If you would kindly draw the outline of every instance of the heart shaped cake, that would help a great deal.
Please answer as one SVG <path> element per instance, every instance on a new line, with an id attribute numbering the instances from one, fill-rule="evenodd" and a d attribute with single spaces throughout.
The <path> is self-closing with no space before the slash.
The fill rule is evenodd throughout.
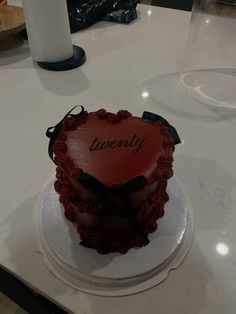
<path id="1" fill-rule="evenodd" d="M 101 254 L 117 251 L 124 253 L 129 249 L 136 246 L 140 247 L 149 244 L 148 234 L 155 231 L 157 227 L 157 220 L 164 215 L 164 206 L 168 199 L 168 195 L 166 191 L 167 181 L 173 174 L 172 166 L 174 146 L 180 142 L 177 132 L 166 120 L 159 116 L 149 112 L 144 112 L 142 118 L 133 116 L 127 110 L 121 110 L 116 114 L 108 112 L 104 109 L 89 113 L 82 108 L 81 112 L 77 114 L 68 113 L 56 126 L 47 130 L 47 135 L 50 139 L 49 146 L 49 154 L 56 165 L 56 174 L 55 189 L 60 195 L 59 199 L 64 208 L 66 218 L 73 222 L 77 229 L 81 240 L 81 244 L 87 247 L 96 249 Z"/>

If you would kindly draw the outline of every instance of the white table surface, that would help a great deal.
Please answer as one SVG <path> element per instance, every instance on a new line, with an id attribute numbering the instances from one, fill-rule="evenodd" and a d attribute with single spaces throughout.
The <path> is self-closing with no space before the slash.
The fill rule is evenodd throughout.
<path id="1" fill-rule="evenodd" d="M 69 311 L 81 314 L 118 314 L 122 313 L 151 314 L 157 313 L 162 314 L 178 313 L 187 314 L 235 314 L 236 306 L 236 233 L 235 229 L 236 215 L 235 207 L 236 200 L 235 133 L 236 126 L 235 115 L 223 115 L 199 106 L 199 115 L 180 115 L 177 111 L 166 108 L 148 97 L 142 97 L 144 82 L 165 73 L 178 71 L 190 18 L 190 13 L 160 8 L 139 5 L 139 19 L 130 25 L 123 25 L 101 22 L 86 30 L 73 35 L 73 41 L 86 49 L 87 61 L 83 67 L 72 71 L 57 73 L 46 71 L 33 64 L 26 46 L 7 52 L 0 52 L 0 135 L 1 151 L 0 174 L 0 264 L 24 282 Z M 32 213 L 36 197 L 49 177 L 56 171 L 47 154 L 48 141 L 45 136 L 45 129 L 57 122 L 75 104 L 85 104 L 89 111 L 103 107 L 116 111 L 121 108 L 126 108 L 139 116 L 146 109 L 165 116 L 177 129 L 184 142 L 178 146 L 175 153 L 174 171 L 185 189 L 194 210 L 195 222 L 195 238 L 190 253 L 182 265 L 176 270 L 171 272 L 168 279 L 160 285 L 142 293 L 126 297 L 109 298 L 93 296 L 74 290 L 56 278 L 49 271 L 43 262 L 41 254 L 36 250 L 33 242 Z"/>

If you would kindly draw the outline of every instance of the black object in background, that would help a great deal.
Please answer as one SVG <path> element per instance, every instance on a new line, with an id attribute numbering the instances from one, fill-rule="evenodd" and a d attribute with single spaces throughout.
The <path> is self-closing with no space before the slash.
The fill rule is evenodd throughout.
<path id="1" fill-rule="evenodd" d="M 136 8 L 137 4 L 137 0 L 67 0 L 69 19 L 71 31 L 72 33 L 90 26 L 96 22 L 104 19 L 110 21 L 122 23 L 128 23 L 137 17 Z"/>

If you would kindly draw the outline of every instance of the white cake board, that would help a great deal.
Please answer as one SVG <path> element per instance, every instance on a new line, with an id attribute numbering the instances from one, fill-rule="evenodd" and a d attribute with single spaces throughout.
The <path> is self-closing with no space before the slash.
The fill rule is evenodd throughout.
<path id="1" fill-rule="evenodd" d="M 54 188 L 54 179 L 51 178 L 41 193 L 37 201 L 35 209 L 34 221 L 36 233 L 36 244 L 39 250 L 43 253 L 45 262 L 51 271 L 59 278 L 71 286 L 79 290 L 97 295 L 118 296 L 132 294 L 149 288 L 159 283 L 168 277 L 169 271 L 179 266 L 190 248 L 193 236 L 193 229 L 192 212 L 181 187 L 175 178 L 170 179 L 167 188 L 170 199 L 166 205 L 164 217 L 158 221 L 158 230 L 149 236 L 150 242 L 146 247 L 131 249 L 125 254 L 113 253 L 102 255 L 93 250 L 79 245 L 80 240 L 76 229 L 73 224 L 64 217 L 64 211 L 62 206 L 59 202 L 59 197 Z"/>

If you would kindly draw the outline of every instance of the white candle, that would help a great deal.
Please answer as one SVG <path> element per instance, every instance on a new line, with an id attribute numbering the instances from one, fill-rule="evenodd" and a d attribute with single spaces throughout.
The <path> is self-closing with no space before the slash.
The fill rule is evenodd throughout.
<path id="1" fill-rule="evenodd" d="M 32 57 L 35 61 L 42 62 L 56 62 L 68 59 L 68 58 L 72 57 L 73 53 L 72 43 L 70 31 L 66 0 L 22 0 L 29 43 L 31 51 Z"/>

